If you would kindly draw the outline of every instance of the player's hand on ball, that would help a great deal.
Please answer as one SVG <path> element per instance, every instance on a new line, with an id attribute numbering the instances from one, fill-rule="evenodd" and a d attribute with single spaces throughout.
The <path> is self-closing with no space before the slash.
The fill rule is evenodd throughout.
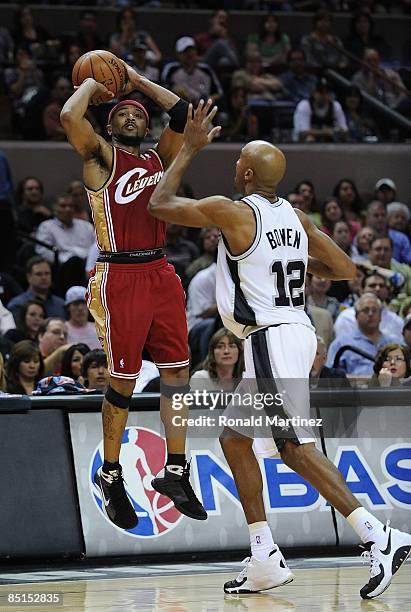
<path id="1" fill-rule="evenodd" d="M 200 101 L 198 106 L 193 113 L 193 105 L 189 103 L 186 126 L 184 132 L 184 146 L 191 151 L 198 151 L 210 143 L 221 132 L 221 126 L 210 127 L 213 119 L 218 110 L 217 106 L 212 106 L 213 102 L 210 98 L 205 104 L 203 100 Z"/>
<path id="2" fill-rule="evenodd" d="M 103 84 L 96 81 L 95 84 L 95 92 L 91 98 L 91 104 L 95 105 L 99 105 L 110 100 L 114 97 L 114 94 L 106 88 Z"/>
<path id="3" fill-rule="evenodd" d="M 125 62 L 121 60 L 126 72 L 126 81 L 124 86 L 121 91 L 121 95 L 126 95 L 132 91 L 138 88 L 139 83 L 141 78 L 137 71 L 131 67 Z"/>

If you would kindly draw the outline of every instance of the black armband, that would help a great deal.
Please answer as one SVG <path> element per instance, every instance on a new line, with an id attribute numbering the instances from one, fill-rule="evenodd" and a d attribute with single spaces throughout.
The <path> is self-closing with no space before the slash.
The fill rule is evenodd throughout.
<path id="1" fill-rule="evenodd" d="M 169 127 L 175 132 L 183 134 L 187 119 L 188 106 L 189 106 L 188 102 L 180 98 L 176 104 L 168 111 L 167 111 L 170 117 Z"/>

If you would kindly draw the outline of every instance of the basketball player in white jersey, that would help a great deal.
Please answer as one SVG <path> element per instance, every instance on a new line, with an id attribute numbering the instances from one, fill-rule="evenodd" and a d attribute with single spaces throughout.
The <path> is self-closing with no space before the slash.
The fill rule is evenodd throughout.
<path id="1" fill-rule="evenodd" d="M 176 192 L 186 169 L 198 151 L 211 142 L 219 131 L 219 127 L 209 128 L 217 109 L 209 102 L 200 104 L 194 114 L 190 105 L 182 148 L 151 196 L 149 207 L 151 214 L 164 221 L 195 227 L 217 225 L 221 230 L 217 267 L 217 304 L 225 326 L 245 340 L 246 377 L 258 379 L 305 379 L 307 384 L 316 349 L 315 332 L 304 310 L 304 285 L 306 271 L 333 280 L 354 279 L 356 267 L 348 256 L 326 235 L 317 229 L 303 212 L 293 209 L 289 202 L 276 195 L 277 186 L 283 177 L 286 163 L 283 152 L 265 141 L 253 141 L 243 147 L 236 165 L 235 187 L 246 195 L 241 201 L 235 201 L 219 196 L 195 200 L 177 197 Z M 388 588 L 393 576 L 411 552 L 411 536 L 383 524 L 362 506 L 352 494 L 339 471 L 316 447 L 312 436 L 295 428 L 291 437 L 274 439 L 283 462 L 308 481 L 347 519 L 367 548 L 371 563 L 369 582 L 360 590 L 364 599 L 376 597 Z M 224 453 L 233 474 L 250 532 L 251 556 L 245 568 L 235 580 L 225 583 L 224 590 L 228 593 L 254 593 L 291 582 L 293 576 L 273 538 L 267 523 L 262 494 L 262 479 L 258 463 L 252 449 L 253 439 L 226 428 L 220 438 Z M 283 410 L 297 410 L 300 417 L 308 414 L 309 395 L 305 405 L 296 406 L 303 396 L 293 396 Z"/>

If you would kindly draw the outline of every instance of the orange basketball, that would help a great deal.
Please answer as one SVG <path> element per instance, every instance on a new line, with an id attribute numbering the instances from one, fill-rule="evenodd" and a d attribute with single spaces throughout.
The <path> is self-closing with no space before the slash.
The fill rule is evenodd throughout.
<path id="1" fill-rule="evenodd" d="M 116 96 L 122 89 L 127 81 L 127 75 L 125 67 L 115 55 L 105 50 L 95 50 L 82 55 L 76 62 L 73 68 L 72 75 L 72 81 L 74 86 L 79 86 L 85 79 L 92 78 L 101 83 Z"/>

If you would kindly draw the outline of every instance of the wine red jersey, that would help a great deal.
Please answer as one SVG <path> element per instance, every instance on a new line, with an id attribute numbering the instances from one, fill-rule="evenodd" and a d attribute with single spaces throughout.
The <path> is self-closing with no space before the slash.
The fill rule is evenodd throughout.
<path id="1" fill-rule="evenodd" d="M 114 152 L 112 172 L 104 186 L 98 191 L 87 190 L 95 228 L 97 244 L 100 250 L 106 252 L 113 252 L 141 250 L 163 247 L 165 243 L 166 223 L 155 218 L 149 214 L 147 207 L 151 196 L 163 173 L 163 168 L 161 160 L 155 150 L 151 149 L 137 156 L 117 147 L 113 147 Z"/>

